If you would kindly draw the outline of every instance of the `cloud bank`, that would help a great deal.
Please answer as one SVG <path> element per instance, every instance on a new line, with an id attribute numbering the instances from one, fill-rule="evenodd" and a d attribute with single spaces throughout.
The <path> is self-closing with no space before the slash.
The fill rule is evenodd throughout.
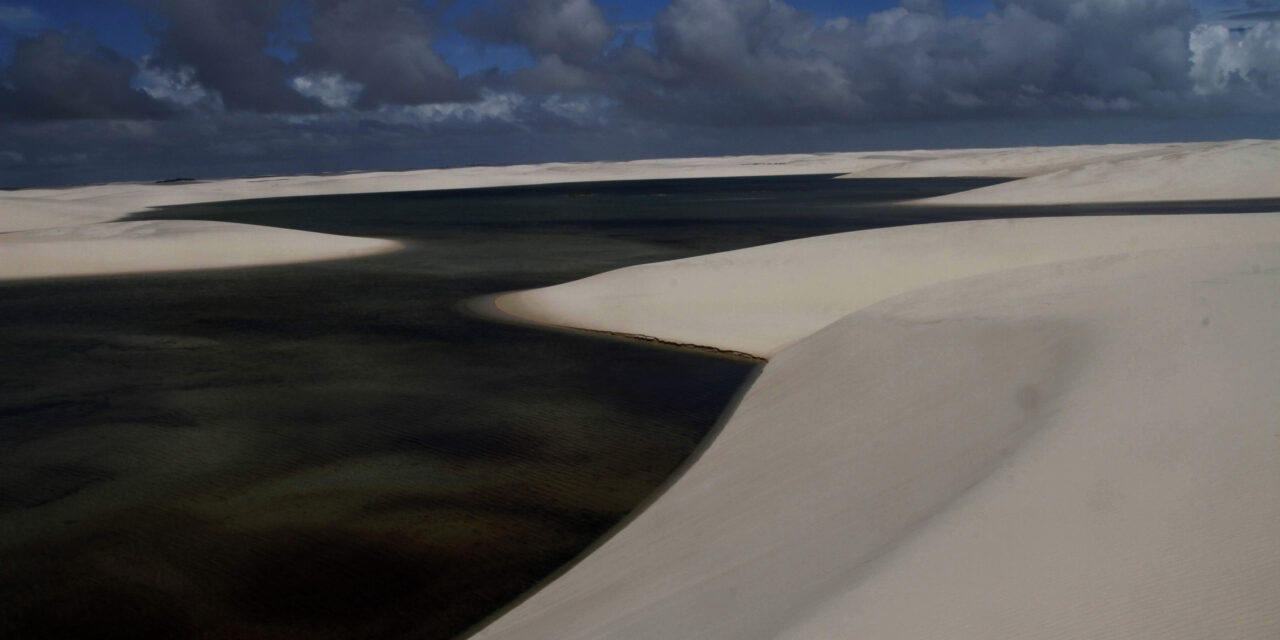
<path id="1" fill-rule="evenodd" d="M 1231 135 L 1280 114 L 1280 5 L 1259 0 L 1207 13 L 1184 0 L 998 0 L 985 16 L 954 15 L 942 0 L 906 0 L 885 12 L 822 19 L 783 0 L 674 0 L 642 25 L 615 23 L 608 8 L 590 0 L 498 0 L 474 7 L 400 0 L 135 0 L 152 18 L 153 51 L 132 60 L 100 44 L 83 27 L 52 28 L 37 7 L 0 4 L 0 28 L 13 42 L 13 54 L 0 73 L 0 129 L 6 140 L 2 169 L 16 184 L 56 173 L 72 180 L 94 174 L 90 167 L 69 171 L 78 158 L 100 169 L 110 155 L 127 158 L 140 178 L 153 171 L 151 153 L 199 174 L 225 174 L 238 165 L 273 172 L 627 156 L 648 153 L 727 152 L 813 146 L 840 131 L 846 146 L 884 143 L 883 127 L 913 132 L 901 146 L 939 132 L 949 145 L 970 122 L 998 123 L 1006 139 L 1050 130 L 1064 142 L 1097 121 L 1100 131 L 1116 131 L 1119 117 L 1195 131 L 1197 122 L 1232 122 Z M 529 63 L 462 74 L 438 45 L 443 36 L 476 48 L 518 49 Z M 118 169 L 99 173 L 112 179 L 131 175 Z"/>

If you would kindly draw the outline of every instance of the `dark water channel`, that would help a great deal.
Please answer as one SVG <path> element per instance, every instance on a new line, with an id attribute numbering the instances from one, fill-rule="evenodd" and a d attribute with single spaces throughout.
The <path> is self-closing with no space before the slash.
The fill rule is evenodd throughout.
<path id="1" fill-rule="evenodd" d="M 888 207 L 884 203 L 991 184 L 990 180 L 837 180 L 803 177 L 633 182 L 269 200 L 169 208 L 146 216 L 230 221 L 404 240 L 408 251 L 363 259 L 278 267 L 0 284 L 0 638 L 450 638 L 509 601 L 583 550 L 659 486 L 700 443 L 754 367 L 752 363 L 627 342 L 489 322 L 458 311 L 459 302 L 481 294 L 553 284 L 624 266 L 837 231 L 950 219 L 993 217 L 992 211 Z M 1047 215 L 1037 209 L 999 215 Z"/>

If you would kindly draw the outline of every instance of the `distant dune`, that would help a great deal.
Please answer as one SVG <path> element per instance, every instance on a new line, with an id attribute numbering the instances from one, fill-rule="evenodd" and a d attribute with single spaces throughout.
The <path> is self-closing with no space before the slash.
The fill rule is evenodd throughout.
<path id="1" fill-rule="evenodd" d="M 929 200 L 939 204 L 1042 203 L 1270 197 L 1280 193 L 1274 175 L 1280 144 L 1270 141 L 1237 141 L 1216 143 L 834 153 L 576 163 L 232 179 L 212 181 L 184 180 L 168 183 L 126 183 L 52 189 L 30 189 L 0 193 L 0 232 L 46 230 L 117 221 L 133 213 L 161 206 L 265 198 L 469 188 L 589 181 L 831 173 L 855 177 L 988 176 L 1028 179 Z M 64 231 L 49 235 L 11 235 L 0 242 L 0 279 L 242 266 L 328 259 L 393 250 L 399 245 L 370 239 L 361 247 L 350 241 L 332 242 L 318 234 L 283 242 L 283 230 L 271 232 L 282 248 L 271 255 L 234 249 L 256 227 L 244 226 L 215 234 L 211 225 L 198 228 L 203 251 L 188 257 L 164 247 L 183 246 L 181 236 L 197 227 L 162 223 L 148 228 L 157 231 L 154 250 L 107 240 L 111 237 L 139 239 L 138 229 L 93 233 L 98 240 L 93 251 L 79 257 L 76 268 L 67 267 L 66 252 L 51 245 L 56 237 L 80 243 L 85 236 Z M 20 248 L 30 240 L 39 246 Z"/>

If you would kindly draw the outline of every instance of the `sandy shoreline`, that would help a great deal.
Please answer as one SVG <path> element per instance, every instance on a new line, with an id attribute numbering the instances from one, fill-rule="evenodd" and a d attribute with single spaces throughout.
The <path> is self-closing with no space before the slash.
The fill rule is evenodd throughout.
<path id="1" fill-rule="evenodd" d="M 258 266 L 362 257 L 400 250 L 404 246 L 397 241 L 348 237 L 252 225 L 194 221 L 140 221 L 136 222 L 112 222 L 0 234 L 0 280 L 10 280 Z"/>
<path id="2" fill-rule="evenodd" d="M 535 320 L 532 314 L 522 309 L 514 296 L 517 292 L 504 292 L 470 299 L 462 302 L 462 309 L 468 313 L 491 321 L 538 327 L 544 330 L 560 330 L 587 334 L 591 336 L 649 343 L 654 346 L 693 351 L 710 355 L 745 361 L 763 363 L 766 359 L 757 355 L 741 351 L 721 349 L 706 345 L 662 339 L 657 337 L 618 331 L 597 330 Z"/>

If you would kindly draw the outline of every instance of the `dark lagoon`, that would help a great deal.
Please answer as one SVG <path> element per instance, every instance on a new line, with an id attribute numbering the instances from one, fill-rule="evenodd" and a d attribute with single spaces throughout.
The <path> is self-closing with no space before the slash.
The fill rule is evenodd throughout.
<path id="1" fill-rule="evenodd" d="M 999 180 L 831 180 L 830 176 L 650 181 L 266 200 L 169 208 L 139 218 L 220 220 L 403 240 L 407 251 L 364 259 L 249 269 L 0 283 L 0 638 L 451 638 L 514 599 L 586 549 L 654 492 L 694 452 L 751 375 L 757 363 L 625 341 L 486 321 L 462 310 L 464 301 L 484 294 L 560 283 L 614 268 L 833 232 L 953 219 L 1130 211 L 1141 208 L 943 209 L 885 204 L 970 188 Z"/>

